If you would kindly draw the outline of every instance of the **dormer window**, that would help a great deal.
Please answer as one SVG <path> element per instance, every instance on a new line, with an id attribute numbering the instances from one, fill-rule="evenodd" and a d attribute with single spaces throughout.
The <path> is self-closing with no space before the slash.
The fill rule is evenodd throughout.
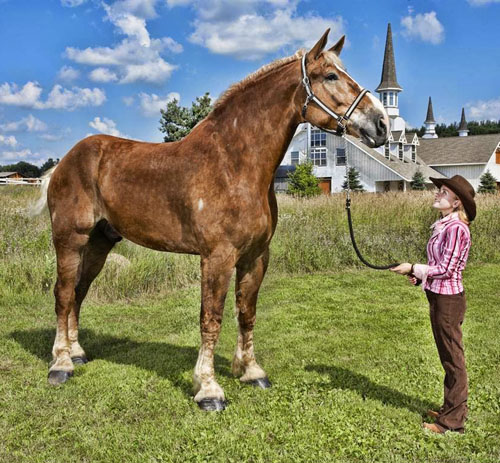
<path id="1" fill-rule="evenodd" d="M 412 162 L 416 163 L 416 147 L 417 146 L 413 145 L 411 147 L 411 158 Z"/>
<path id="2" fill-rule="evenodd" d="M 384 153 L 386 158 L 389 159 L 390 159 L 390 147 L 389 142 L 387 142 L 384 147 Z"/>
<path id="3" fill-rule="evenodd" d="M 404 160 L 403 143 L 399 143 L 398 146 L 398 156 L 400 161 L 402 161 Z"/>
<path id="4" fill-rule="evenodd" d="M 326 146 L 326 133 L 318 129 L 312 129 L 311 132 L 311 147 L 315 147 Z"/>

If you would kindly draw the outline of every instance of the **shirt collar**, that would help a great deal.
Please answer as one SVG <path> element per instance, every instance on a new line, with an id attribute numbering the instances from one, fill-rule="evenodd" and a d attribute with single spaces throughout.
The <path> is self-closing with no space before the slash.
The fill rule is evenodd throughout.
<path id="1" fill-rule="evenodd" d="M 459 219 L 458 214 L 458 212 L 453 212 L 438 220 L 431 225 L 431 229 L 435 231 L 439 231 L 449 222 L 456 219 Z"/>

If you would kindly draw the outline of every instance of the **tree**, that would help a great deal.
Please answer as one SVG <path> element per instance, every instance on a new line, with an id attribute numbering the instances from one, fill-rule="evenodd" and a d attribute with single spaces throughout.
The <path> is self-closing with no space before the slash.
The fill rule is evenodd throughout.
<path id="1" fill-rule="evenodd" d="M 40 169 L 37 166 L 24 161 L 21 161 L 15 164 L 0 166 L 0 171 L 5 172 L 17 172 L 26 177 L 33 178 L 40 177 L 41 173 Z"/>
<path id="2" fill-rule="evenodd" d="M 352 191 L 356 191 L 361 192 L 365 191 L 359 179 L 359 173 L 354 167 L 350 167 L 348 172 L 349 180 L 349 189 Z M 347 190 L 348 185 L 347 180 L 347 175 L 344 176 L 345 179 L 342 185 L 342 190 Z"/>
<path id="3" fill-rule="evenodd" d="M 288 174 L 288 177 L 290 181 L 288 186 L 287 193 L 290 194 L 302 197 L 309 197 L 318 195 L 322 192 L 319 186 L 319 180 L 313 173 L 313 164 L 310 162 L 296 165 L 295 171 Z"/>
<path id="4" fill-rule="evenodd" d="M 178 100 L 174 99 L 167 104 L 166 110 L 160 109 L 161 117 L 159 130 L 165 134 L 164 139 L 165 142 L 178 141 L 188 135 L 193 128 L 211 112 L 212 108 L 211 99 L 208 92 L 201 97 L 197 97 L 195 102 L 193 102 L 191 108 L 179 106 Z"/>
<path id="5" fill-rule="evenodd" d="M 420 169 L 417 169 L 417 170 L 413 176 L 411 182 L 411 189 L 414 190 L 418 190 L 422 191 L 426 189 L 425 184 L 425 178 Z"/>
<path id="6" fill-rule="evenodd" d="M 497 193 L 497 185 L 495 177 L 491 174 L 489 170 L 487 170 L 480 178 L 480 184 L 478 190 L 479 193 L 488 193 L 493 194 Z"/>
<path id="7" fill-rule="evenodd" d="M 59 160 L 58 158 L 55 162 L 52 158 L 49 158 L 40 168 L 40 170 L 42 174 L 53 167 L 58 164 Z"/>

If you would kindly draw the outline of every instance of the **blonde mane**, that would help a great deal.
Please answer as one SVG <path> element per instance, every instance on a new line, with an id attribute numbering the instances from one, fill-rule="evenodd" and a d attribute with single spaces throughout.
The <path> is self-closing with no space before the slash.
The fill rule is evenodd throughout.
<path id="1" fill-rule="evenodd" d="M 299 49 L 296 53 L 290 56 L 278 59 L 270 63 L 263 66 L 256 71 L 249 75 L 239 82 L 233 84 L 225 91 L 224 91 L 216 101 L 213 108 L 216 109 L 222 105 L 236 92 L 240 91 L 248 85 L 254 82 L 262 76 L 267 73 L 299 59 L 306 53 L 306 49 Z"/>

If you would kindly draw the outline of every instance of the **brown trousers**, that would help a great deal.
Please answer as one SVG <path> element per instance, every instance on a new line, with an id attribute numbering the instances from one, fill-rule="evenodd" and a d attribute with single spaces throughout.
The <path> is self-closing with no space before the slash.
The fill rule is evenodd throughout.
<path id="1" fill-rule="evenodd" d="M 461 326 L 463 322 L 466 309 L 466 302 L 464 293 L 453 295 L 445 295 L 437 294 L 427 290 L 426 294 L 430 305 L 430 316 L 433 333 L 442 366 L 445 371 L 444 388 L 444 401 L 435 424 L 443 430 L 449 430 L 463 432 L 468 410 L 467 406 L 468 386 Z"/>

